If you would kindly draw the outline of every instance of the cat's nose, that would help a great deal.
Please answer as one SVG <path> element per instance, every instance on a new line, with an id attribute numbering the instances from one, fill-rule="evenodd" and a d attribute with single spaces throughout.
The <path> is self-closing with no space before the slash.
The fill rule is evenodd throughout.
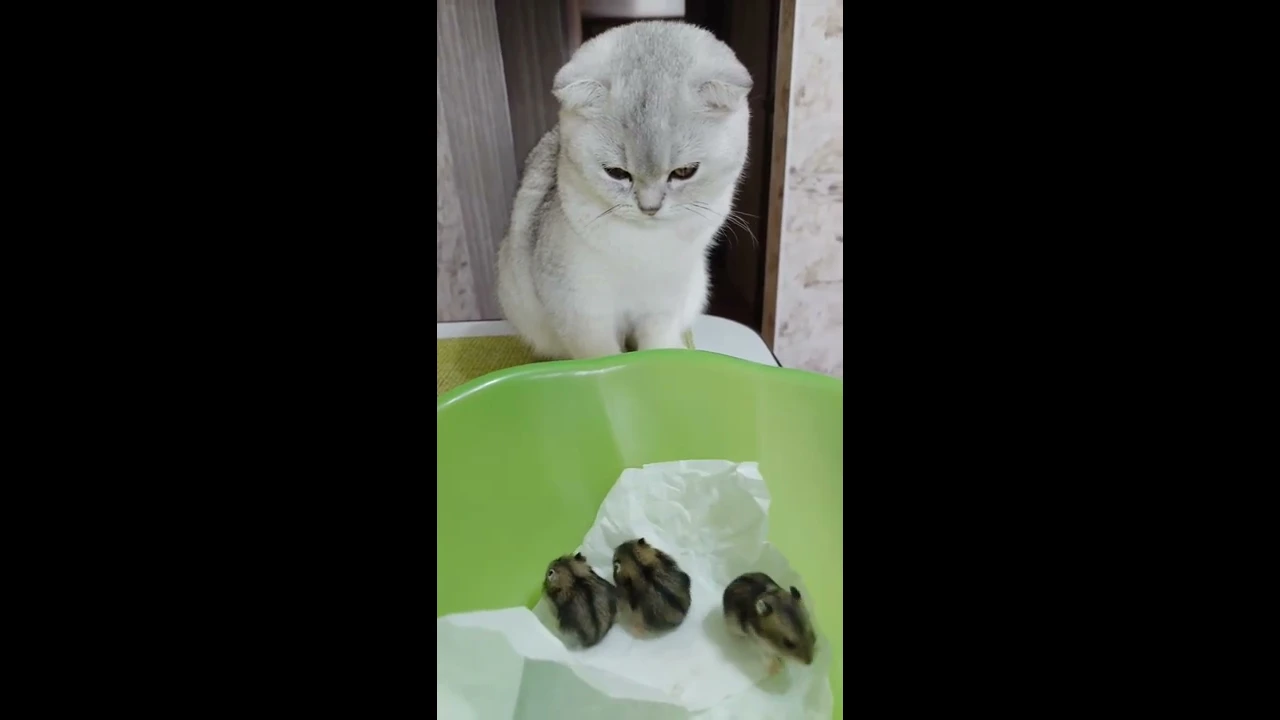
<path id="1" fill-rule="evenodd" d="M 647 215 L 652 216 L 658 212 L 663 204 L 666 189 L 659 183 L 637 185 L 635 198 L 638 208 Z"/>

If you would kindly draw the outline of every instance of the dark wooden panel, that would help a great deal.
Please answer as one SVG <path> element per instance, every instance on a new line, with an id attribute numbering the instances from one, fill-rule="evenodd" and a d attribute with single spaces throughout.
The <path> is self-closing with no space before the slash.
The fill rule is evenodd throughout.
<path id="1" fill-rule="evenodd" d="M 560 2 L 521 0 L 494 0 L 501 46 L 516 165 L 521 174 L 528 154 L 542 136 L 557 123 L 558 104 L 550 92 L 556 72 L 569 60 L 569 50 L 565 16 Z"/>
<path id="2" fill-rule="evenodd" d="M 763 310 L 761 334 L 767 345 L 773 350 L 776 335 L 777 291 L 786 169 L 786 151 L 791 88 L 791 79 L 795 22 L 795 0 L 782 0 L 777 25 L 776 56 L 773 75 L 773 105 L 768 194 L 767 226 L 764 245 Z"/>
<path id="3" fill-rule="evenodd" d="M 773 89 L 772 73 L 776 42 L 777 0 L 687 0 L 685 20 L 710 30 L 730 47 L 752 76 L 754 85 L 747 101 L 751 115 L 747 165 L 734 204 L 737 219 L 720 232 L 720 241 L 710 255 L 712 291 L 708 312 L 713 315 L 729 318 L 760 332 L 763 312 L 764 239 L 766 231 Z"/>
<path id="4" fill-rule="evenodd" d="M 736 228 L 735 245 L 726 259 L 725 275 L 729 285 L 744 306 L 743 311 L 750 320 L 742 321 L 757 331 L 761 329 L 763 290 L 763 242 L 767 212 L 767 190 L 770 166 L 769 133 L 772 110 L 772 84 L 770 74 L 775 49 L 773 19 L 776 12 L 776 0 L 739 0 L 732 4 L 728 17 L 728 43 L 753 78 L 753 87 L 748 97 L 751 118 L 747 171 L 740 185 L 735 210 L 744 228 Z"/>

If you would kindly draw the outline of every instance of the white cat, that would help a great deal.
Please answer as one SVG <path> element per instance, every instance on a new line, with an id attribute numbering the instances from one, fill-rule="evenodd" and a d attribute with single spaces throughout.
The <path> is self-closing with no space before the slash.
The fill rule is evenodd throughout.
<path id="1" fill-rule="evenodd" d="M 555 77 L 553 92 L 560 103 L 559 123 L 530 153 L 514 205 L 510 227 L 499 252 L 498 296 L 506 317 L 539 356 L 587 358 L 621 353 L 629 336 L 638 350 L 684 347 L 683 334 L 706 306 L 708 292 L 707 251 L 730 212 L 735 189 L 746 162 L 749 116 L 746 99 L 752 80 L 730 48 L 699 27 L 677 22 L 638 22 L 612 29 L 585 43 Z"/>

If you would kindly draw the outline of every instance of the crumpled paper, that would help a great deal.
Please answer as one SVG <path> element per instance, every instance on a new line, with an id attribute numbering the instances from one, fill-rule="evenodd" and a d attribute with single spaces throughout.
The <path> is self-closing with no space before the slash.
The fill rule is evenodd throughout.
<path id="1" fill-rule="evenodd" d="M 781 553 L 766 541 L 770 495 L 755 463 L 704 460 L 653 464 L 625 471 L 606 497 L 580 548 L 564 550 L 582 552 L 598 575 L 612 582 L 612 552 L 621 542 L 641 537 L 674 557 L 691 578 L 692 607 L 681 626 L 667 635 L 638 639 L 617 623 L 599 644 L 589 649 L 569 649 L 559 637 L 552 609 L 544 597 L 533 610 L 518 608 L 451 615 L 437 619 L 437 717 L 453 720 L 494 720 L 512 718 L 770 718 L 831 718 L 832 699 L 829 681 L 830 648 L 814 616 L 813 597 Z M 727 634 L 721 607 L 722 592 L 731 580 L 748 571 L 764 571 L 783 586 L 798 586 L 807 603 L 818 634 L 816 657 L 809 667 L 788 659 L 783 672 L 768 678 L 764 661 L 748 641 Z M 535 583 L 541 567 L 530 568 Z"/>

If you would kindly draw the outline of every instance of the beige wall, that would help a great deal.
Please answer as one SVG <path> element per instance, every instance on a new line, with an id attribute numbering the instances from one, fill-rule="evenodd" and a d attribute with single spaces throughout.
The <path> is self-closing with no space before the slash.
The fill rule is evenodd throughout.
<path id="1" fill-rule="evenodd" d="M 843 378 L 843 306 L 844 298 L 843 249 L 843 0 L 796 0 L 785 188 L 779 257 L 774 351 L 784 366 L 802 368 Z"/>

